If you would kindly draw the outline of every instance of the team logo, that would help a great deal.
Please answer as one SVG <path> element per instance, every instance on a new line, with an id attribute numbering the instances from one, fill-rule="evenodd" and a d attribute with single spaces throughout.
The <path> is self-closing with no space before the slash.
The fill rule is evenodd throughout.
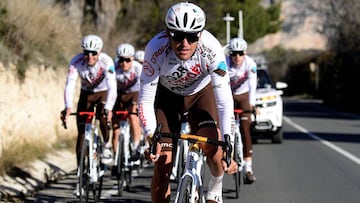
<path id="1" fill-rule="evenodd" d="M 146 61 L 144 61 L 143 70 L 144 74 L 149 77 L 153 76 L 155 71 L 153 67 L 152 68 L 151 64 Z"/>

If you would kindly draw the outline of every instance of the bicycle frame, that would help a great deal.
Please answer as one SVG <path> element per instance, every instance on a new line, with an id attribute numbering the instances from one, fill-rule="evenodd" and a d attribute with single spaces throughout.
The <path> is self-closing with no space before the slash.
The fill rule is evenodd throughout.
<path id="1" fill-rule="evenodd" d="M 80 165 L 78 168 L 77 174 L 79 178 L 80 191 L 80 202 L 82 202 L 82 190 L 84 182 L 83 177 L 83 173 L 85 169 L 86 175 L 85 179 L 86 181 L 86 195 L 85 193 L 86 203 L 88 200 L 89 184 L 92 184 L 92 188 L 94 196 L 95 202 L 100 198 L 101 192 L 102 183 L 102 179 L 104 172 L 101 167 L 101 163 L 102 137 L 98 133 L 98 126 L 99 122 L 95 115 L 95 112 L 79 112 L 78 116 L 87 116 L 85 124 L 85 131 L 82 146 Z M 95 185 L 98 181 L 99 183 L 98 193 L 96 195 L 96 189 L 97 189 Z M 87 159 L 89 168 L 86 168 L 85 165 Z"/>
<path id="2" fill-rule="evenodd" d="M 130 164 L 129 160 L 130 156 L 130 152 L 129 150 L 125 150 L 127 148 L 129 148 L 130 144 L 130 127 L 129 123 L 127 119 L 128 113 L 127 111 L 116 111 L 116 115 L 120 115 L 121 117 L 119 125 L 120 129 L 120 135 L 118 136 L 124 136 L 124 145 L 120 147 L 124 147 L 124 148 L 125 166 L 129 166 Z M 116 167 L 118 162 L 119 156 L 119 152 L 117 151 L 115 155 L 115 165 Z"/>
<path id="3" fill-rule="evenodd" d="M 186 162 L 188 149 L 189 147 L 188 142 L 189 141 L 185 140 L 178 139 L 176 152 L 177 152 L 174 157 L 174 161 L 172 171 L 170 175 L 170 180 L 176 180 L 179 175 L 182 175 L 177 173 L 183 171 L 180 169 L 179 171 L 179 167 L 183 167 L 179 165 L 179 163 L 182 156 L 184 159 L 184 163 Z M 182 134 L 186 134 L 190 133 L 190 126 L 188 122 L 186 121 L 181 123 L 181 129 L 180 133 Z"/>

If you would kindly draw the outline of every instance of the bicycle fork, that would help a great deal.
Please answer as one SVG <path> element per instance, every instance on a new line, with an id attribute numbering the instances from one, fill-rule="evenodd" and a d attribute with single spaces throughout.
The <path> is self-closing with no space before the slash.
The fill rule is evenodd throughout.
<path id="1" fill-rule="evenodd" d="M 179 181 L 179 185 L 177 191 L 176 200 L 175 198 L 175 203 L 185 201 L 178 198 L 180 198 L 181 188 L 185 188 L 181 185 L 186 184 L 187 184 L 187 182 L 183 182 L 184 179 L 185 181 L 187 176 L 191 178 L 191 191 L 190 193 L 191 195 L 189 200 L 186 200 L 190 203 L 196 203 L 194 202 L 200 199 L 200 202 L 205 202 L 205 198 L 203 188 L 203 184 L 201 175 L 202 171 L 203 161 L 203 156 L 199 149 L 200 148 L 194 148 L 192 145 L 188 152 L 186 162 L 185 168 L 185 172 L 184 173 Z"/>

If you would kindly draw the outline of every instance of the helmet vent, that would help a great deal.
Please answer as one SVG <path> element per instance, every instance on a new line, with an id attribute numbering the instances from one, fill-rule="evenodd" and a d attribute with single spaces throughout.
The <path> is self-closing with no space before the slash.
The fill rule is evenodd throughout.
<path id="1" fill-rule="evenodd" d="M 184 27 L 186 27 L 188 19 L 188 14 L 186 13 L 184 14 L 183 23 Z"/>
<path id="2" fill-rule="evenodd" d="M 177 17 L 176 19 L 176 26 L 174 27 L 180 27 L 179 22 Z"/>

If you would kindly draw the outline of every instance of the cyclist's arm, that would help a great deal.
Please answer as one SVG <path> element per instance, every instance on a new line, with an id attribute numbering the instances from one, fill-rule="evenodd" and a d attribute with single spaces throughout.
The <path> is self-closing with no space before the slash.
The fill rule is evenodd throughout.
<path id="1" fill-rule="evenodd" d="M 230 81 L 228 72 L 226 72 L 226 68 L 226 64 L 222 62 L 217 66 L 221 66 L 217 68 L 222 68 L 225 72 L 225 73 L 224 77 L 215 72 L 212 72 L 211 75 L 214 92 L 215 97 L 219 116 L 220 128 L 222 136 L 223 135 L 227 134 L 232 135 L 232 130 L 234 119 L 234 106 L 231 88 L 230 85 Z"/>
<path id="2" fill-rule="evenodd" d="M 113 64 L 109 66 L 108 69 L 105 74 L 105 79 L 107 84 L 108 90 L 107 96 L 107 100 L 104 108 L 110 111 L 112 111 L 114 105 L 117 97 L 117 86 L 116 81 L 114 64 Z"/>
<path id="3" fill-rule="evenodd" d="M 65 86 L 64 97 L 65 107 L 67 112 L 69 112 L 70 113 L 73 106 L 73 98 L 75 90 L 76 83 L 78 76 L 78 72 L 76 68 L 71 64 L 69 67 L 68 73 Z M 67 114 L 68 117 L 68 113 Z"/>
<path id="4" fill-rule="evenodd" d="M 255 105 L 256 99 L 255 92 L 256 94 L 257 82 L 257 66 L 256 64 L 252 59 L 249 65 L 250 66 L 249 69 L 249 101 L 250 105 L 254 107 Z"/>
<path id="5" fill-rule="evenodd" d="M 140 87 L 138 105 L 139 116 L 141 124 L 143 128 L 145 135 L 147 136 L 151 134 L 155 131 L 156 125 L 156 120 L 154 108 L 154 102 L 156 94 L 157 85 L 158 81 L 158 77 L 153 78 L 152 76 L 150 81 L 149 78 L 143 74 L 142 75 L 141 79 L 147 78 L 146 79 L 148 80 L 142 81 L 141 80 Z"/>

